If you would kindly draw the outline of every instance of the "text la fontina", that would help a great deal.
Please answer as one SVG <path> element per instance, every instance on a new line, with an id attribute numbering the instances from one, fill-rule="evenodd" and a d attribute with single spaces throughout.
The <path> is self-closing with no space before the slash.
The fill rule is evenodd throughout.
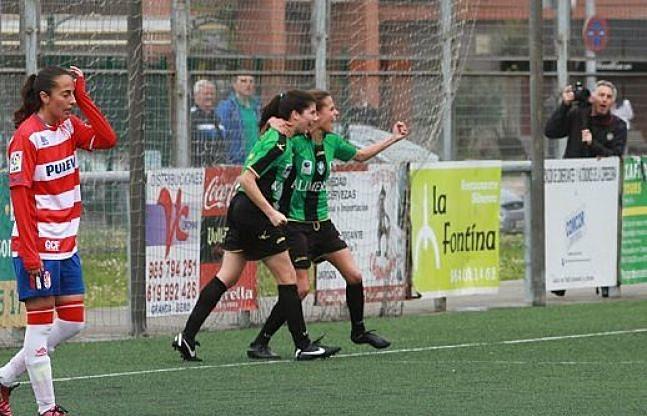
<path id="1" fill-rule="evenodd" d="M 496 249 L 496 230 L 486 230 L 478 228 L 476 223 L 469 224 L 463 229 L 457 230 L 452 228 L 450 221 L 444 221 L 442 228 L 443 229 L 442 248 L 443 254 L 459 252 L 482 251 L 492 251 Z M 443 216 L 447 215 L 447 195 L 439 192 L 434 184 L 432 188 L 432 216 Z"/>

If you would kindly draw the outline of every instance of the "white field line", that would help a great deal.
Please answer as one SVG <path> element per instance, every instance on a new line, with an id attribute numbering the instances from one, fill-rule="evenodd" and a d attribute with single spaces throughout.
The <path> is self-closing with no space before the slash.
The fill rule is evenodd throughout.
<path id="1" fill-rule="evenodd" d="M 431 351 L 503 345 L 512 345 L 556 341 L 584 338 L 624 335 L 630 334 L 647 333 L 647 328 L 638 328 L 638 329 L 567 335 L 489 342 L 480 342 L 410 348 L 343 354 L 336 355 L 333 359 L 351 358 L 391 354 L 400 354 Z M 55 382 L 64 382 L 124 377 L 163 373 L 224 368 L 236 368 L 294 363 L 294 360 L 274 360 L 272 361 L 252 361 L 213 365 L 198 365 L 123 372 L 59 378 L 54 379 Z M 578 362 L 561 362 L 561 364 L 569 365 L 578 364 Z M 508 361 L 512 364 L 525 364 L 521 361 Z M 507 363 L 504 361 L 492 361 L 496 363 Z M 638 364 L 638 362 L 628 362 L 628 364 Z M 28 384 L 27 381 L 20 384 Z"/>

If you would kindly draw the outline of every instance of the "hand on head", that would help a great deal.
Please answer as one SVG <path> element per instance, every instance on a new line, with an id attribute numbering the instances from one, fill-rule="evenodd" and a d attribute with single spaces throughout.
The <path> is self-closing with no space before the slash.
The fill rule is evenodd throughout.
<path id="1" fill-rule="evenodd" d="M 84 93 L 86 93 L 85 85 L 85 81 L 84 74 L 81 69 L 75 66 L 70 66 L 70 71 L 73 75 L 75 80 L 75 94 Z"/>

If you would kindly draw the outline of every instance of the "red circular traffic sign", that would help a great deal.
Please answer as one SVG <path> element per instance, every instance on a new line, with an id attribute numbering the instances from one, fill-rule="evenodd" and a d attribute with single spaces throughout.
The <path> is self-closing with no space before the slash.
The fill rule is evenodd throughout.
<path id="1" fill-rule="evenodd" d="M 590 16 L 585 22 L 583 29 L 583 38 L 586 49 L 595 52 L 599 52 L 606 48 L 610 35 L 610 29 L 606 19 L 595 16 Z"/>

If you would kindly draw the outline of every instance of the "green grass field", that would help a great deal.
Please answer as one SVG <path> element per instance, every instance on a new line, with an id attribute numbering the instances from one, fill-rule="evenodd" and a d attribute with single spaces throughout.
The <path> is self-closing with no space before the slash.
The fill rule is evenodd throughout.
<path id="1" fill-rule="evenodd" d="M 257 329 L 223 331 L 200 334 L 202 363 L 184 363 L 170 347 L 171 336 L 113 342 L 73 343 L 57 348 L 53 361 L 58 401 L 76 415 L 353 415 L 647 415 L 647 302 L 612 300 L 604 303 L 452 313 L 369 320 L 369 325 L 394 340 L 391 348 L 383 352 L 351 344 L 348 338 L 348 323 L 342 322 L 309 325 L 312 335 L 327 333 L 326 342 L 344 347 L 338 357 L 318 362 L 249 362 L 243 352 Z M 12 395 L 15 415 L 30 415 L 36 412 L 30 385 L 23 385 Z M 276 351 L 288 358 L 292 350 L 286 329 L 272 342 Z M 1 350 L 0 359 L 6 361 L 14 350 Z"/>

